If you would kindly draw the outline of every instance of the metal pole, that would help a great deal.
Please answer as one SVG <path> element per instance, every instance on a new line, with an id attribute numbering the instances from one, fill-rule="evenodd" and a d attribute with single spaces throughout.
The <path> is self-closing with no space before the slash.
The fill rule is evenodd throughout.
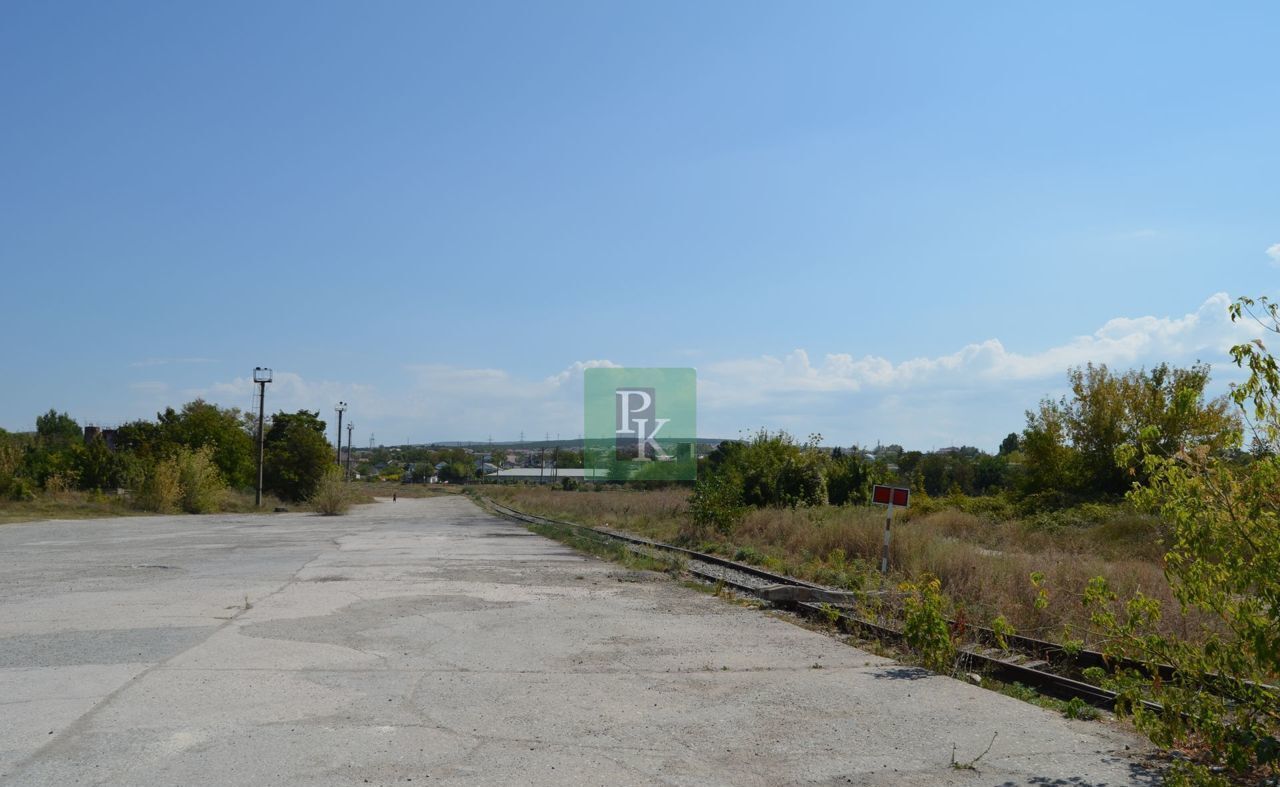
<path id="1" fill-rule="evenodd" d="M 342 439 L 342 419 L 344 407 L 340 406 L 336 409 L 338 414 L 337 445 L 337 451 L 336 462 L 340 468 L 342 465 L 341 451 Z"/>
<path id="2" fill-rule="evenodd" d="M 887 575 L 889 556 L 891 526 L 893 511 L 893 504 L 892 499 L 893 493 L 891 490 L 889 503 L 887 509 L 884 533 L 884 539 L 882 551 L 881 568 L 882 575 Z"/>
<path id="3" fill-rule="evenodd" d="M 259 398 L 258 431 L 258 464 L 257 483 L 255 499 L 255 507 L 261 507 L 261 501 L 263 485 L 264 428 L 263 430 L 264 416 L 265 382 L 259 382 L 260 393 Z"/>
<path id="4" fill-rule="evenodd" d="M 347 447 L 347 455 L 344 478 L 348 480 L 350 479 L 350 467 L 352 455 L 352 436 L 354 424 L 348 422 L 347 429 L 348 434 Z"/>

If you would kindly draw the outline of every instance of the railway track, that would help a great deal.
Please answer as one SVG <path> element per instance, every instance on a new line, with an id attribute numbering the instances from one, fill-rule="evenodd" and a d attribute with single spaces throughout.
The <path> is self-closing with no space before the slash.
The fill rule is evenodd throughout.
<path id="1" fill-rule="evenodd" d="M 958 646 L 958 655 L 969 671 L 985 674 L 1007 683 L 1021 683 L 1049 696 L 1064 700 L 1076 698 L 1102 709 L 1114 710 L 1116 696 L 1113 692 L 1079 679 L 1080 672 L 1091 666 L 1114 667 L 1116 663 L 1104 661 L 1103 654 L 1094 651 L 1067 649 L 1056 643 L 1015 635 L 1003 636 L 1005 648 L 997 647 L 997 633 L 985 627 L 966 625 L 963 633 L 974 641 Z M 613 530 L 527 514 L 486 497 L 479 497 L 485 505 L 500 515 L 530 524 L 568 527 L 625 543 L 634 548 L 681 557 L 687 572 L 703 580 L 723 585 L 741 593 L 758 596 L 765 587 L 786 585 L 818 591 L 832 590 L 819 585 L 765 570 L 758 567 Z M 905 640 L 902 631 L 880 622 L 864 619 L 848 609 L 807 601 L 773 602 L 805 616 L 833 623 L 846 633 L 900 645 Z M 1168 680 L 1173 670 L 1163 668 L 1161 676 Z"/>

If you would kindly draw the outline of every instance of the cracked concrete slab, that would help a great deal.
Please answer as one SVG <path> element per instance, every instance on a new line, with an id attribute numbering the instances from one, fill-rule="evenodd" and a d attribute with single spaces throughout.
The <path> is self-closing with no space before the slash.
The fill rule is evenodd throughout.
<path id="1" fill-rule="evenodd" d="M 958 681 L 899 665 L 778 619 L 689 590 L 661 576 L 632 572 L 579 554 L 482 512 L 461 496 L 371 504 L 337 519 L 307 515 L 167 517 L 0 526 L 0 588 L 0 784 L 212 784 L 347 785 L 423 782 L 473 784 L 1150 784 L 1156 779 L 1128 756 L 1141 748 L 1134 737 L 1107 724 L 1079 722 Z M 973 759 L 996 735 L 976 772 L 949 768 L 954 743 L 959 759 Z"/>

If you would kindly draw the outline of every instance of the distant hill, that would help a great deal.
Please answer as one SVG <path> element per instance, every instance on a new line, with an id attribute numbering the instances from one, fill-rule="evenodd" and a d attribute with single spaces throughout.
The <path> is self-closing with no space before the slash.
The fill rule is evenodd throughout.
<path id="1" fill-rule="evenodd" d="M 514 450 L 546 449 L 551 450 L 556 448 L 576 450 L 582 450 L 584 441 L 579 438 L 555 440 L 496 441 L 445 441 L 415 444 L 408 446 L 395 446 L 402 448 L 426 448 L 430 447 L 449 448 L 458 447 L 478 451 L 487 451 L 491 448 Z M 724 441 L 724 438 L 697 438 L 696 443 L 703 447 L 713 447 Z"/>

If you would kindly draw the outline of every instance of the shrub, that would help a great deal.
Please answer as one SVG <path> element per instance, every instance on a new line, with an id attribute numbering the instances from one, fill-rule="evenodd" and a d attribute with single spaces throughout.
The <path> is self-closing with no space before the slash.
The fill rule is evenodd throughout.
<path id="1" fill-rule="evenodd" d="M 995 638 L 995 643 L 998 648 L 1002 650 L 1008 650 L 1007 638 L 1016 635 L 1016 630 L 1007 620 L 1004 615 L 999 615 L 991 621 L 990 627 Z"/>
<path id="2" fill-rule="evenodd" d="M 176 460 L 170 457 L 156 461 L 147 471 L 135 497 L 135 504 L 143 510 L 161 513 L 168 513 L 177 510 L 182 497 L 179 466 Z"/>
<path id="3" fill-rule="evenodd" d="M 949 673 L 955 661 L 956 650 L 945 615 L 945 601 L 941 592 L 941 582 L 935 577 L 925 574 L 916 583 L 904 582 L 899 588 L 907 594 L 904 600 L 904 636 L 908 644 L 919 656 L 924 666 L 938 672 Z"/>
<path id="4" fill-rule="evenodd" d="M 34 486 L 30 480 L 23 477 L 15 477 L 10 482 L 8 486 L 7 495 L 10 500 L 20 502 L 24 502 L 34 500 L 36 495 Z"/>
<path id="5" fill-rule="evenodd" d="M 354 500 L 354 496 L 349 486 L 344 480 L 342 471 L 336 467 L 331 467 L 322 477 L 315 491 L 308 501 L 317 513 L 328 516 L 342 515 L 348 512 Z"/>
<path id="6" fill-rule="evenodd" d="M 227 490 L 213 458 L 213 449 L 207 446 L 194 450 L 184 447 L 178 448 L 175 454 L 158 460 L 145 470 L 135 492 L 134 503 L 140 509 L 160 513 L 172 513 L 178 511 L 197 514 L 218 511 Z"/>
<path id="7" fill-rule="evenodd" d="M 732 477 L 722 474 L 715 474 L 699 479 L 689 503 L 689 508 L 695 532 L 685 534 L 687 539 L 696 540 L 709 529 L 724 536 L 730 534 L 742 519 L 746 509 L 742 501 L 741 489 Z"/>
<path id="8" fill-rule="evenodd" d="M 195 514 L 208 513 L 218 510 L 225 487 L 221 475 L 214 461 L 214 452 L 212 446 L 204 446 L 194 450 L 184 447 L 179 450 L 176 458 L 180 491 L 180 504 L 183 511 Z"/>

